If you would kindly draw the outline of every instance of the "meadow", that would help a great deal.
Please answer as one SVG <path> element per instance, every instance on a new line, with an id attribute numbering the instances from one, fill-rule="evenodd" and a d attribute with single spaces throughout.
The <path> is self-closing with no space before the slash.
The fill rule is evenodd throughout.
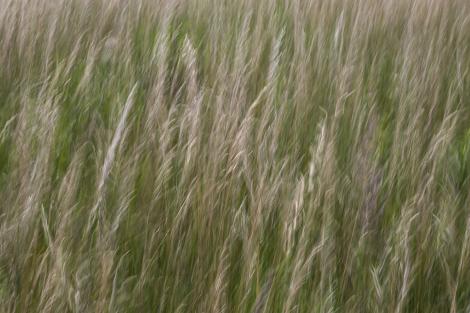
<path id="1" fill-rule="evenodd" d="M 0 313 L 108 312 L 285 313 L 387 313 L 470 313 L 470 1 L 461 0 L 0 0 Z"/>

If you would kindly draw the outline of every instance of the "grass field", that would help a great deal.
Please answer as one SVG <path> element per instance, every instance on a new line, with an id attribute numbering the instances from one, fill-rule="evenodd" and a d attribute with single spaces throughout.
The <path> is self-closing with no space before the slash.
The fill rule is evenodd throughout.
<path id="1" fill-rule="evenodd" d="M 108 312 L 292 313 L 311 312 L 470 313 L 470 1 L 461 0 L 0 0 L 0 313 Z"/>

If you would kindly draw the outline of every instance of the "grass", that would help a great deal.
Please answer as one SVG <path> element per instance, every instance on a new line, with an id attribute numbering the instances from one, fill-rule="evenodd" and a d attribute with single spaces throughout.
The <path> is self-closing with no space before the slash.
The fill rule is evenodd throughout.
<path id="1" fill-rule="evenodd" d="M 386 1 L 360 0 L 301 1 L 261 0 L 108 1 L 92 0 L 0 0 L 0 211 L 0 312 L 260 312 L 468 312 L 470 308 L 470 48 L 470 5 L 469 1 L 408 0 Z"/>

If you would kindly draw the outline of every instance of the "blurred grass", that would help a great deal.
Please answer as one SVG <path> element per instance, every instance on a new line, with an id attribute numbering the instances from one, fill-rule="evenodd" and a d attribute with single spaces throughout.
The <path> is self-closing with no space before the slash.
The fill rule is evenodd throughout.
<path id="1" fill-rule="evenodd" d="M 470 160 L 469 95 L 470 45 L 467 2 L 342 0 L 324 1 L 215 1 L 211 0 L 169 1 L 90 1 L 0 0 L 0 93 L 0 289 L 0 312 L 466 312 L 470 308 L 469 223 L 468 197 Z"/>

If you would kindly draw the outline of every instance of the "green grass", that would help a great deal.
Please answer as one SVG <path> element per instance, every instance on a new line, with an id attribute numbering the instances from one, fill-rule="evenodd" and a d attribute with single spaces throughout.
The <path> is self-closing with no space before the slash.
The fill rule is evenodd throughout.
<path id="1" fill-rule="evenodd" d="M 286 312 L 467 312 L 470 308 L 470 123 L 470 5 L 467 1 L 407 0 L 390 1 L 356 0 L 307 1 L 243 0 L 130 1 L 0 0 L 0 121 L 0 312 Z"/>

